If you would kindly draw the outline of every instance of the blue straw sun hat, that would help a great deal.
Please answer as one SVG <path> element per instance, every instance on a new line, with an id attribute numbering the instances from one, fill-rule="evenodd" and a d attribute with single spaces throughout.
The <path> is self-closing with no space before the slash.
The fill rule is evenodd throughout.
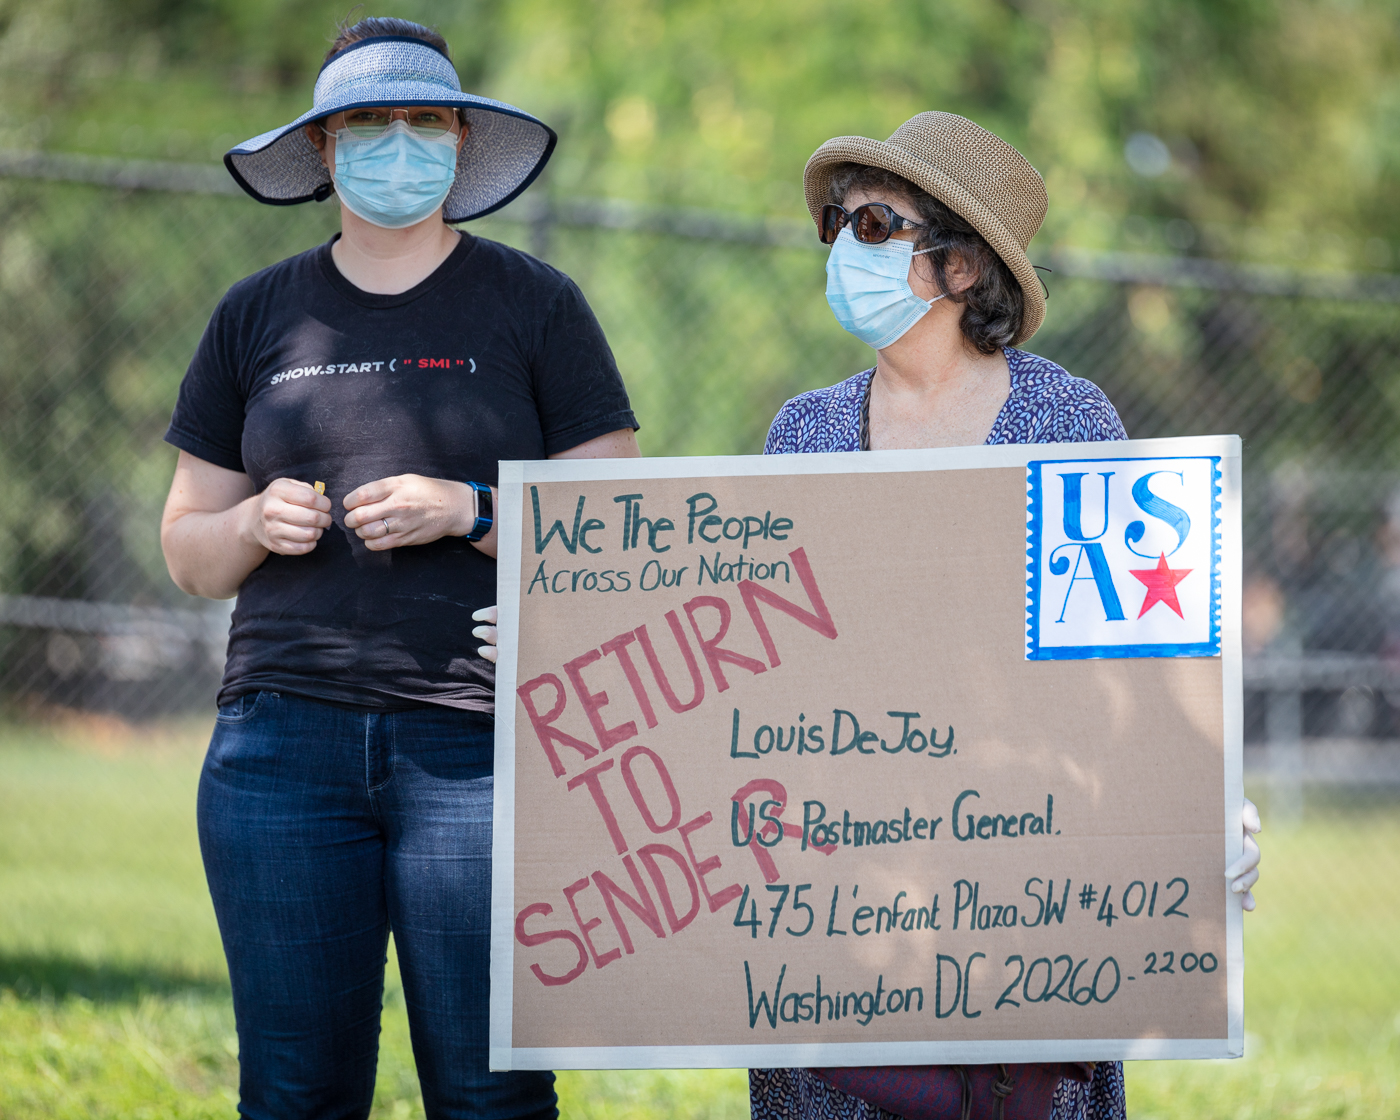
<path id="1" fill-rule="evenodd" d="M 439 105 L 459 108 L 471 130 L 459 153 L 455 180 L 442 208 L 446 222 L 458 222 L 488 214 L 512 201 L 540 174 L 558 140 L 554 131 L 533 116 L 506 103 L 462 92 L 458 75 L 448 56 L 427 42 L 406 36 L 380 36 L 354 42 L 323 64 L 315 85 L 313 108 L 289 124 L 236 145 L 224 157 L 225 165 L 239 185 L 258 201 L 277 206 L 326 199 L 333 190 L 331 175 L 302 126 L 347 109 L 378 105 Z"/>

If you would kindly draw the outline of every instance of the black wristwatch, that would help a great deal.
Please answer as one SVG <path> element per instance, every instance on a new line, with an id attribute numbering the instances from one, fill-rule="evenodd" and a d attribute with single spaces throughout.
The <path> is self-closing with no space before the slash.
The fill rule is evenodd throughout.
<path id="1" fill-rule="evenodd" d="M 493 506 L 490 486 L 470 480 L 467 484 L 476 492 L 476 518 L 472 529 L 466 536 L 467 541 L 478 542 L 491 531 L 493 523 Z"/>

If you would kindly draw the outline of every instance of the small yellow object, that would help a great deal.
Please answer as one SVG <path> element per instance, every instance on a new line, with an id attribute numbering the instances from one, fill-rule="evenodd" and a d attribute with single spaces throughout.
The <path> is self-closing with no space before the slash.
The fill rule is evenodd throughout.
<path id="1" fill-rule="evenodd" d="M 315 491 L 320 495 L 324 495 L 325 491 L 325 483 L 322 481 L 316 481 L 314 484 Z"/>

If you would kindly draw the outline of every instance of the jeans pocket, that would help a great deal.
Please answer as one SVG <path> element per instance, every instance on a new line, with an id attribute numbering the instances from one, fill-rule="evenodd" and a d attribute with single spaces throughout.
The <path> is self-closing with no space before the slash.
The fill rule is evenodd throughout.
<path id="1" fill-rule="evenodd" d="M 259 691 L 240 695 L 218 709 L 216 723 L 226 725 L 242 723 L 254 717 L 263 705 L 265 698 L 277 695 L 266 691 Z"/>

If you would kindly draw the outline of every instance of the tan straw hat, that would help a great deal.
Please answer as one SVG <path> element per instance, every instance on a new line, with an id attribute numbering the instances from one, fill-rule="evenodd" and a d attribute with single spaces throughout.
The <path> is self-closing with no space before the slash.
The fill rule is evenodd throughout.
<path id="1" fill-rule="evenodd" d="M 828 194 L 832 168 L 850 162 L 878 167 L 895 173 L 912 182 L 969 221 L 1008 266 L 1022 288 L 1026 301 L 1022 326 L 1014 341 L 1017 345 L 1031 337 L 1044 321 L 1045 299 L 1038 279 L 1025 251 L 1044 218 L 1048 203 L 1044 182 L 1036 170 L 1014 147 L 962 116 L 931 110 L 909 119 L 884 142 L 857 136 L 836 137 L 822 144 L 807 162 L 804 172 L 804 194 L 813 219 L 819 223 L 821 207 L 832 201 Z"/>

